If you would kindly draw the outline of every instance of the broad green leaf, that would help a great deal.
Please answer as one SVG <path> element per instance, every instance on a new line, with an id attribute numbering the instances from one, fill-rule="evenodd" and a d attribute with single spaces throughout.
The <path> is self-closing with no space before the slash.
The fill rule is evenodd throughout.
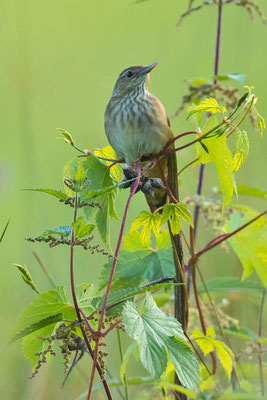
<path id="1" fill-rule="evenodd" d="M 214 79 L 219 81 L 226 80 L 234 80 L 238 82 L 240 84 L 242 84 L 244 79 L 244 74 L 240 73 L 230 73 L 228 74 L 222 74 L 214 76 Z"/>
<path id="2" fill-rule="evenodd" d="M 255 291 L 262 294 L 263 286 L 259 283 L 254 281 L 246 280 L 242 281 L 238 278 L 234 277 L 225 276 L 223 277 L 218 277 L 209 279 L 205 283 L 209 292 L 224 291 L 228 292 L 235 291 Z M 199 293 L 205 293 L 205 289 L 203 285 L 199 282 L 198 289 Z"/>
<path id="3" fill-rule="evenodd" d="M 234 172 L 238 170 L 240 167 L 246 160 L 248 156 L 249 152 L 249 141 L 247 133 L 244 131 L 238 131 L 235 136 L 234 147 L 233 163 L 234 165 Z"/>
<path id="4" fill-rule="evenodd" d="M 101 149 L 98 149 L 94 151 L 94 154 L 99 157 L 107 158 L 116 160 L 118 158 L 115 152 L 111 146 L 107 146 Z M 117 182 L 121 182 L 120 181 L 122 177 L 122 168 L 120 164 L 121 163 L 118 163 L 111 167 L 111 173 Z M 106 161 L 106 165 L 109 166 L 114 162 L 111 161 Z"/>
<path id="5" fill-rule="evenodd" d="M 59 128 L 56 129 L 64 136 L 64 138 L 65 142 L 71 145 L 72 146 L 76 145 L 75 144 L 71 134 L 67 131 L 63 129 Z"/>
<path id="6" fill-rule="evenodd" d="M 91 183 L 90 188 L 81 192 L 81 199 L 88 202 L 87 195 L 88 192 L 105 189 L 109 188 L 117 184 L 118 173 L 116 169 L 114 175 L 110 172 L 112 168 L 105 164 L 110 164 L 110 162 L 104 163 L 93 154 L 86 158 L 83 164 L 86 175 Z M 114 190 L 110 190 L 97 197 L 102 209 L 102 210 L 98 208 L 84 207 L 84 212 L 89 220 L 93 214 L 95 214 L 96 225 L 103 241 L 108 245 L 110 241 L 110 218 L 118 218 L 116 213 L 114 204 L 118 191 L 116 188 Z M 101 150 L 101 154 L 106 154 L 105 148 Z M 96 150 L 95 154 L 99 154 Z M 107 153 L 111 155 L 111 152 Z"/>
<path id="7" fill-rule="evenodd" d="M 167 356 L 169 353 L 180 381 L 187 389 L 193 389 L 199 385 L 199 366 L 196 358 L 188 345 L 180 324 L 173 316 L 165 313 L 158 308 L 151 295 L 147 294 L 145 302 L 139 310 L 135 304 L 128 302 L 124 305 L 123 313 L 123 320 L 126 331 L 133 339 L 137 341 L 140 347 L 140 359 L 144 366 L 155 378 L 159 378 L 164 372 L 167 366 Z"/>
<path id="8" fill-rule="evenodd" d="M 215 99 L 213 98 L 206 98 L 206 99 L 196 106 L 193 107 L 189 113 L 187 119 L 197 112 L 201 112 L 203 111 L 215 113 L 220 112 L 225 112 L 227 111 L 225 107 L 219 105 Z"/>
<path id="9" fill-rule="evenodd" d="M 35 292 L 39 294 L 39 292 L 33 280 L 29 271 L 26 266 L 26 265 L 23 266 L 18 264 L 14 264 L 15 267 L 20 271 L 22 279 L 23 279 L 25 283 L 31 287 Z"/>
<path id="10" fill-rule="evenodd" d="M 62 200 L 65 200 L 69 197 L 66 194 L 60 191 L 53 189 L 44 189 L 37 188 L 33 189 L 23 189 L 29 191 L 34 191 L 46 193 L 53 196 L 58 198 Z"/>
<path id="11" fill-rule="evenodd" d="M 162 248 L 168 249 L 172 248 L 171 240 L 170 238 L 170 234 L 168 230 L 163 230 L 165 231 L 161 231 L 157 238 L 156 245 L 157 243 L 157 249 L 164 249 Z"/>
<path id="12" fill-rule="evenodd" d="M 242 184 L 237 184 L 237 189 L 238 195 L 245 195 L 267 199 L 267 191 L 263 191 L 254 187 Z"/>
<path id="13" fill-rule="evenodd" d="M 85 171 L 84 170 L 83 165 L 81 162 L 80 165 L 78 167 L 77 171 L 75 175 L 75 180 L 80 183 L 82 183 L 86 177 Z"/>
<path id="14" fill-rule="evenodd" d="M 79 217 L 72 223 L 72 227 L 74 232 L 75 239 L 76 239 L 89 235 L 93 230 L 95 226 L 96 225 L 90 224 L 88 223 L 84 217 Z"/>
<path id="15" fill-rule="evenodd" d="M 173 234 L 177 234 L 180 232 L 181 226 L 181 217 L 191 226 L 193 227 L 193 221 L 192 216 L 185 205 L 186 204 L 180 203 L 175 203 L 177 204 L 170 203 L 172 204 L 166 204 L 164 205 L 161 217 L 161 224 L 163 224 L 167 222 L 167 220 L 170 220 L 171 229 Z"/>
<path id="16" fill-rule="evenodd" d="M 47 349 L 49 343 L 48 342 L 41 339 L 39 338 L 42 337 L 46 337 L 46 338 L 50 337 L 54 334 L 56 326 L 59 323 L 55 323 L 50 325 L 36 331 L 24 337 L 22 342 L 23 352 L 26 359 L 30 359 L 32 362 L 32 368 L 34 368 L 36 364 L 40 357 L 35 354 L 41 352 L 42 352 Z M 49 359 L 49 357 L 46 358 Z"/>
<path id="17" fill-rule="evenodd" d="M 160 249 L 156 251 L 148 250 L 143 250 L 132 252 L 121 251 L 119 257 L 118 263 L 115 272 L 112 288 L 116 290 L 129 286 L 129 281 L 131 285 L 137 286 L 146 280 L 149 282 L 168 276 L 174 276 L 174 271 L 173 254 L 172 249 Z M 107 284 L 112 263 L 111 259 L 102 269 L 100 275 L 100 282 L 102 288 Z"/>
<path id="18" fill-rule="evenodd" d="M 266 239 L 267 235 L 267 220 L 264 216 L 260 218 L 230 238 L 228 240 L 232 248 L 239 258 L 243 266 L 242 280 L 249 276 L 255 270 L 265 287 L 267 287 L 267 243 Z M 257 215 L 257 213 L 249 212 L 243 218 L 237 213 L 232 214 L 225 227 L 226 232 L 231 232 L 247 222 Z"/>
<path id="19" fill-rule="evenodd" d="M 230 203 L 234 190 L 233 163 L 233 159 L 230 151 L 227 145 L 226 141 L 226 137 L 224 134 L 219 137 L 212 137 L 208 139 L 204 140 L 206 146 L 209 152 L 208 154 L 197 142 L 197 155 L 198 159 L 197 163 L 202 163 L 204 164 L 212 161 L 215 163 L 222 189 L 224 200 L 223 204 L 223 208 Z M 210 117 L 206 123 L 203 128 L 203 134 L 210 130 L 218 124 L 216 117 Z"/>
<path id="20" fill-rule="evenodd" d="M 38 324 L 47 319 L 51 318 L 54 323 L 53 317 L 57 318 L 61 313 L 67 319 L 75 318 L 75 311 L 74 307 L 69 304 L 66 294 L 64 286 L 58 286 L 56 289 L 50 290 L 40 294 L 29 304 L 21 314 L 16 322 L 13 330 L 13 334 L 17 339 L 19 334 L 27 329 L 31 329 L 32 325 L 35 329 L 34 330 L 40 329 L 40 326 Z M 48 324 L 41 326 L 42 327 L 49 325 Z"/>
<path id="21" fill-rule="evenodd" d="M 146 211 L 142 211 L 140 214 L 132 224 L 131 229 L 131 231 L 136 230 L 142 226 L 143 226 L 140 238 L 146 248 L 149 244 L 151 236 L 151 231 L 152 229 L 156 237 L 158 237 L 160 230 L 160 223 L 161 217 L 157 212 L 151 213 Z"/>

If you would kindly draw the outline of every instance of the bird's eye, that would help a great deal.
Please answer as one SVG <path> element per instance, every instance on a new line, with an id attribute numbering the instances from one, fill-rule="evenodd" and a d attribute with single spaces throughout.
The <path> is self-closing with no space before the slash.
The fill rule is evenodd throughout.
<path id="1" fill-rule="evenodd" d="M 130 78 L 130 76 L 131 78 L 133 74 L 132 71 L 128 70 L 130 71 L 127 71 L 126 76 Z"/>

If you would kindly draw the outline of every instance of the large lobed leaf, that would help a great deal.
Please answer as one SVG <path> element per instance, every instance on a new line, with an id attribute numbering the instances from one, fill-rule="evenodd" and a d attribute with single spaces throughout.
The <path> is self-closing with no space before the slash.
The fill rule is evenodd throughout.
<path id="1" fill-rule="evenodd" d="M 158 308 L 151 295 L 147 294 L 145 302 L 139 309 L 134 303 L 127 302 L 124 307 L 123 312 L 123 320 L 126 331 L 133 339 L 137 341 L 140 347 L 140 359 L 144 366 L 155 378 L 159 378 L 164 372 L 167 366 L 168 356 L 169 353 L 180 381 L 186 388 L 193 389 L 199 385 L 200 374 L 197 359 L 188 345 L 180 324 L 173 316 L 165 313 Z"/>

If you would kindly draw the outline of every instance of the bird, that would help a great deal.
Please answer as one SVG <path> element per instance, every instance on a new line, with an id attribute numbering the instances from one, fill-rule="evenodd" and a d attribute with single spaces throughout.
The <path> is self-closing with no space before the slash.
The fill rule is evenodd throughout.
<path id="1" fill-rule="evenodd" d="M 134 168 L 141 159 L 145 156 L 155 156 L 159 154 L 174 137 L 168 116 L 164 106 L 156 96 L 149 92 L 150 72 L 159 64 L 155 62 L 147 66 L 139 65 L 130 66 L 122 71 L 116 81 L 112 94 L 105 111 L 105 130 L 108 141 L 119 157 L 123 158 L 127 164 L 127 168 Z M 152 180 L 164 178 L 169 190 L 176 199 L 179 200 L 178 192 L 177 167 L 176 153 L 172 152 L 163 155 L 157 159 L 156 164 L 153 168 L 147 170 L 148 179 Z M 162 206 L 168 201 L 172 201 L 167 195 L 166 191 L 161 187 L 155 188 L 155 192 L 145 194 L 150 208 L 151 212 Z M 184 290 L 177 286 L 175 288 L 178 298 L 175 308 L 175 315 L 182 325 L 185 326 L 185 307 Z M 179 235 L 172 235 L 172 240 L 176 248 L 179 260 L 181 266 L 183 262 L 183 258 L 181 241 Z M 182 277 L 179 274 L 178 267 L 176 264 L 176 281 L 181 282 Z M 174 148 L 173 142 L 168 148 Z M 174 254 L 174 263 L 178 263 Z"/>

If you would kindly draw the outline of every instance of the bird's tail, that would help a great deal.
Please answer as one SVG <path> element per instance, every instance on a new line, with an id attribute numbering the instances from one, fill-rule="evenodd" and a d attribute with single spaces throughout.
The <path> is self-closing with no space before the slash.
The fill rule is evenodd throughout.
<path id="1" fill-rule="evenodd" d="M 161 177 L 163 183 L 167 188 L 166 192 L 159 189 L 156 190 L 154 196 L 146 196 L 147 202 L 152 212 L 154 211 L 168 202 L 174 202 L 176 198 L 179 202 L 178 180 L 177 175 L 177 166 L 176 153 L 174 152 L 167 156 L 163 156 L 160 160 L 158 160 L 156 165 L 149 173 L 149 177 Z M 175 317 L 181 324 L 184 330 L 186 330 L 187 320 L 187 314 L 188 310 L 187 305 L 187 299 L 184 279 L 183 266 L 184 266 L 182 245 L 180 235 L 173 235 L 169 226 L 169 230 L 172 243 L 175 269 L 175 283 L 182 283 L 182 285 L 175 285 Z M 174 198 L 170 195 L 172 194 Z"/>

